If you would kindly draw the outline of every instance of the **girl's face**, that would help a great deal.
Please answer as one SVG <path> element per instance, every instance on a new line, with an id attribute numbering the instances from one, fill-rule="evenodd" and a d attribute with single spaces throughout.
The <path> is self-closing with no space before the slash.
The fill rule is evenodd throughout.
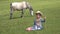
<path id="1" fill-rule="evenodd" d="M 42 16 L 40 14 L 36 14 L 36 18 L 38 19 Z"/>

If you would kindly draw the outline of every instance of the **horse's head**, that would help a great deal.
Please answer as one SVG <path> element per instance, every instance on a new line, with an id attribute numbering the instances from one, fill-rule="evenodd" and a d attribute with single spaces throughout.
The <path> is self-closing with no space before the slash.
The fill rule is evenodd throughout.
<path id="1" fill-rule="evenodd" d="M 33 8 L 31 7 L 29 9 L 30 11 L 30 13 L 33 17 Z"/>
<path id="2" fill-rule="evenodd" d="M 28 3 L 27 2 L 27 7 L 29 10 L 31 15 L 33 16 L 33 10 L 32 6 Z"/>

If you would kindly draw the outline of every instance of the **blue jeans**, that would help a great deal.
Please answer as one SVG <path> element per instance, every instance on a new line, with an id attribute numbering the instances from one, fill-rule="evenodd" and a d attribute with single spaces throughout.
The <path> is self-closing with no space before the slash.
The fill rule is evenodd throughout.
<path id="1" fill-rule="evenodd" d="M 32 30 L 40 30 L 44 27 L 40 26 L 34 25 L 32 28 Z"/>

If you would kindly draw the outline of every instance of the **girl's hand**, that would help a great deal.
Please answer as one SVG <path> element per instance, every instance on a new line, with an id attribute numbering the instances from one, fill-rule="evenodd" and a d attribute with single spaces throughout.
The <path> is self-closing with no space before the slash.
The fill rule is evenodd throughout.
<path id="1" fill-rule="evenodd" d="M 46 16 L 41 17 L 45 19 L 46 19 Z"/>
<path id="2" fill-rule="evenodd" d="M 46 19 L 46 16 L 44 16 L 44 19 Z"/>

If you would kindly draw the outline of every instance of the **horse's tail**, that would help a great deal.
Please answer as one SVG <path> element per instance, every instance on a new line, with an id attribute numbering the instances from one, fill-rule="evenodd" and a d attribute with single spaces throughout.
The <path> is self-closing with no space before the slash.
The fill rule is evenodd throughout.
<path id="1" fill-rule="evenodd" d="M 10 20 L 12 17 L 12 3 L 10 3 Z"/>

